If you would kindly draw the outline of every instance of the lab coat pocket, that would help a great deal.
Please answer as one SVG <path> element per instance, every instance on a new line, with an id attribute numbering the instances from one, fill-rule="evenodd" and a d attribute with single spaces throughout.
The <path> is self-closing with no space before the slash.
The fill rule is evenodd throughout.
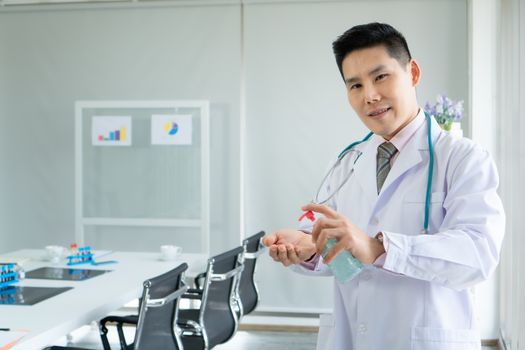
<path id="1" fill-rule="evenodd" d="M 412 327 L 411 344 L 411 350 L 481 350 L 481 345 L 479 331 L 470 329 L 446 329 L 422 327 Z"/>
<path id="2" fill-rule="evenodd" d="M 406 231 L 411 232 L 419 233 L 424 224 L 425 210 L 425 193 L 411 193 L 403 199 L 402 212 L 402 218 L 405 225 L 410 223 L 414 229 Z M 438 230 L 444 218 L 444 213 L 443 204 L 446 194 L 445 192 L 433 192 L 430 199 L 429 222 L 429 231 L 434 232 Z"/>

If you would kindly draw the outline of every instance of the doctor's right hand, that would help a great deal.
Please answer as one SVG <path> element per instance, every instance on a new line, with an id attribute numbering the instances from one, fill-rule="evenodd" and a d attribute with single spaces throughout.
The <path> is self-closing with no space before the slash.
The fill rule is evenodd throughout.
<path id="1" fill-rule="evenodd" d="M 263 238 L 263 244 L 268 247 L 269 254 L 276 262 L 280 262 L 285 266 L 289 266 L 293 264 L 298 264 L 303 262 L 311 257 L 316 253 L 316 247 L 311 238 L 311 235 L 294 229 L 281 229 Z"/>

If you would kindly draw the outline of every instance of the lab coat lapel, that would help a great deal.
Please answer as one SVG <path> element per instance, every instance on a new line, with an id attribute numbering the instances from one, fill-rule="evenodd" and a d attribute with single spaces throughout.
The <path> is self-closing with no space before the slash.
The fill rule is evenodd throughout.
<path id="1" fill-rule="evenodd" d="M 395 161 L 391 169 L 386 178 L 381 191 L 380 195 L 387 190 L 389 186 L 393 183 L 408 170 L 422 162 L 423 159 L 421 153 L 427 149 L 426 145 L 421 145 L 420 141 L 424 139 L 419 136 L 421 129 L 427 130 L 422 127 L 416 133 L 412 139 L 408 141 L 403 150 Z"/>
<path id="2" fill-rule="evenodd" d="M 405 174 L 408 170 L 421 163 L 424 159 L 428 159 L 428 157 L 423 157 L 424 154 L 428 153 L 428 132 L 427 121 L 425 120 L 424 124 L 417 130 L 413 136 L 407 143 L 395 161 L 391 170 L 386 179 L 379 196 L 388 189 L 388 187 L 394 183 L 397 179 Z M 432 122 L 432 137 L 433 143 L 437 138 L 437 137 L 442 130 L 432 117 L 431 124 Z"/>
<path id="3" fill-rule="evenodd" d="M 383 185 L 381 192 L 378 198 L 376 178 L 375 174 L 376 170 L 376 162 L 377 148 L 380 144 L 373 138 L 367 142 L 362 151 L 363 153 L 355 165 L 354 169 L 354 173 L 356 180 L 362 188 L 365 195 L 365 199 L 371 203 L 376 202 L 381 195 L 394 183 L 410 169 L 416 166 L 429 157 L 422 156 L 428 152 L 427 129 L 428 131 L 426 119 L 425 122 L 415 133 L 405 146 L 403 150 L 399 155 L 394 164 Z M 442 131 L 436 121 L 432 118 L 432 139 L 434 143 Z"/>
<path id="4" fill-rule="evenodd" d="M 356 180 L 362 188 L 365 195 L 365 199 L 371 203 L 375 202 L 377 199 L 377 186 L 375 173 L 376 169 L 376 156 L 378 143 L 373 140 L 368 141 L 362 151 L 363 153 L 355 165 L 354 169 L 354 173 Z"/>

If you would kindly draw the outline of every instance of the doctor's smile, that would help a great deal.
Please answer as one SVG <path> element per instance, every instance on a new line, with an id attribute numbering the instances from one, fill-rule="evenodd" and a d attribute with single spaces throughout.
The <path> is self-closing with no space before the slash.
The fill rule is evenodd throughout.
<path id="1" fill-rule="evenodd" d="M 333 276 L 334 294 L 334 350 L 429 350 L 481 350 L 481 342 L 470 288 L 487 279 L 497 266 L 505 227 L 505 214 L 498 194 L 499 178 L 493 159 L 486 150 L 472 141 L 443 131 L 433 116 L 425 114 L 418 101 L 416 90 L 423 76 L 419 65 L 412 56 L 404 36 L 389 24 L 370 23 L 351 27 L 333 42 L 333 50 L 350 106 L 370 132 L 342 150 L 322 179 L 311 203 L 302 207 L 300 227 L 279 229 L 263 239 L 272 259 L 301 274 Z"/>
<path id="2" fill-rule="evenodd" d="M 389 112 L 390 108 L 380 108 L 382 109 L 377 109 L 371 112 L 370 112 L 366 114 L 370 117 L 374 117 L 379 118 L 385 115 L 388 110 Z"/>

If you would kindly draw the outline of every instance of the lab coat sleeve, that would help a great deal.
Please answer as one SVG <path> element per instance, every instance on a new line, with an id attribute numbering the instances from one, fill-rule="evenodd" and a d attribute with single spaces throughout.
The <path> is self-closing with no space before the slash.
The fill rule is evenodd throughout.
<path id="1" fill-rule="evenodd" d="M 331 271 L 328 267 L 328 266 L 323 263 L 322 258 L 323 257 L 319 257 L 312 269 L 304 264 L 291 265 L 289 268 L 298 273 L 306 275 L 327 276 L 333 276 L 332 272 Z"/>
<path id="2" fill-rule="evenodd" d="M 429 281 L 460 290 L 471 286 L 487 278 L 497 266 L 504 232 L 505 218 L 502 203 L 497 193 L 498 177 L 496 168 L 491 158 L 486 151 L 473 147 L 465 156 L 457 157 L 450 162 L 446 175 L 446 180 L 448 192 L 443 203 L 445 213 L 443 221 L 437 233 L 429 234 L 412 234 L 384 231 L 388 249 L 383 269 L 418 279 Z"/>

